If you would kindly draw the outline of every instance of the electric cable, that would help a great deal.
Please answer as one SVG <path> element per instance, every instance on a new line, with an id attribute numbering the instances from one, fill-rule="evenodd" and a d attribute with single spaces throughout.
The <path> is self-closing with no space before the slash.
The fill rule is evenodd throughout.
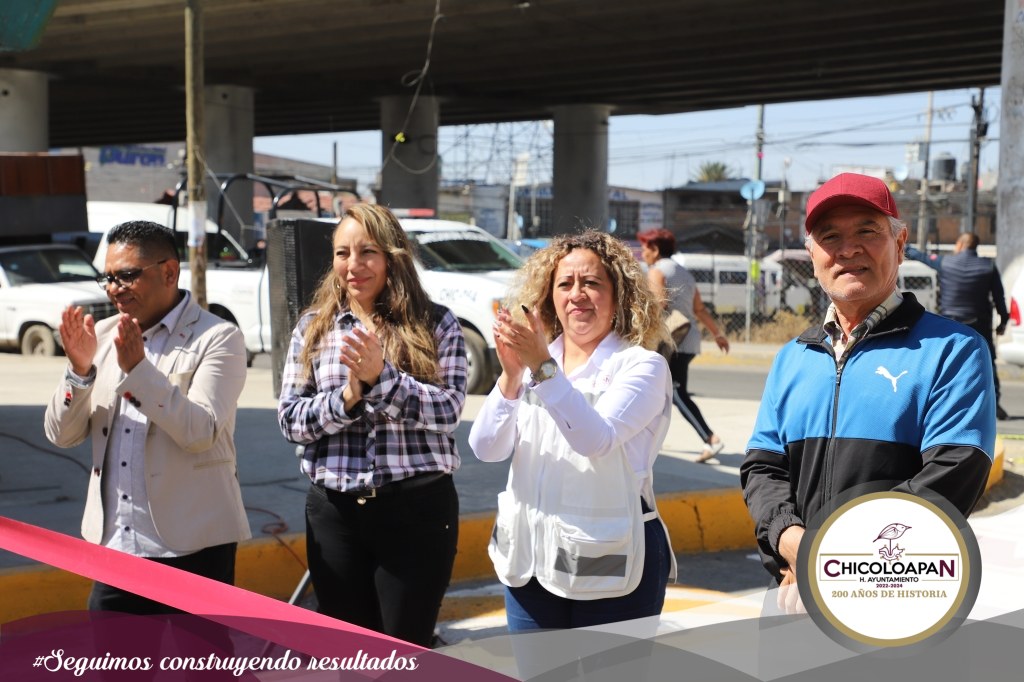
<path id="1" fill-rule="evenodd" d="M 390 148 L 381 167 L 382 172 L 391 161 L 410 174 L 419 175 L 427 173 L 437 164 L 438 156 L 436 146 L 432 160 L 422 169 L 412 169 L 398 159 L 395 152 L 398 145 L 405 142 L 405 133 L 418 100 L 423 84 L 427 80 L 436 28 L 438 23 L 443 17 L 441 10 L 441 0 L 436 0 L 435 9 L 429 33 L 424 64 L 419 71 L 410 71 L 401 78 L 402 85 L 407 87 L 416 85 L 404 122 L 392 141 Z M 435 120 L 435 130 L 439 122 Z"/>
<path id="2" fill-rule="evenodd" d="M 78 460 L 64 453 L 59 452 L 43 447 L 24 438 L 4 432 L 0 432 L 0 437 L 7 438 L 19 442 L 43 453 L 71 462 L 80 468 L 85 473 L 89 472 L 89 467 Z"/>

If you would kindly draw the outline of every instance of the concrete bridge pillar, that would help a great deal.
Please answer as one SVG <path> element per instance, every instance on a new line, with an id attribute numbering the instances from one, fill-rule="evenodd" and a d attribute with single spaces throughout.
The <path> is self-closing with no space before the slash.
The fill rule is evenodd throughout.
<path id="1" fill-rule="evenodd" d="M 439 103 L 437 98 L 420 96 L 414 100 L 409 96 L 392 96 L 381 99 L 382 161 L 380 203 L 393 208 L 429 208 L 437 211 L 439 180 L 441 171 L 437 148 L 437 133 L 439 118 Z M 396 141 L 398 134 L 402 139 Z"/>
<path id="2" fill-rule="evenodd" d="M 46 152 L 49 147 L 48 120 L 48 76 L 44 73 L 24 70 L 8 69 L 0 69 L 0 152 Z"/>
<path id="3" fill-rule="evenodd" d="M 209 85 L 204 88 L 204 102 L 205 166 L 215 173 L 252 173 L 254 169 L 253 140 L 254 132 L 254 91 L 250 87 L 227 85 Z M 225 202 L 223 227 L 248 248 L 255 242 L 256 235 L 244 233 L 244 227 L 253 224 L 253 185 L 249 182 L 238 182 L 229 189 Z M 206 177 L 207 216 L 212 220 L 217 220 L 218 184 Z"/>
<path id="4" fill-rule="evenodd" d="M 553 233 L 558 234 L 573 231 L 581 225 L 606 231 L 608 219 L 608 123 L 610 107 L 605 105 L 569 105 L 556 107 L 554 111 L 553 202 Z"/>
<path id="5" fill-rule="evenodd" d="M 1024 6 L 1017 0 L 1004 0 L 1005 4 L 1001 88 L 1002 96 L 999 137 L 999 173 L 997 193 L 997 224 L 998 265 L 1008 287 L 1014 283 L 1016 274 L 1024 271 Z"/>

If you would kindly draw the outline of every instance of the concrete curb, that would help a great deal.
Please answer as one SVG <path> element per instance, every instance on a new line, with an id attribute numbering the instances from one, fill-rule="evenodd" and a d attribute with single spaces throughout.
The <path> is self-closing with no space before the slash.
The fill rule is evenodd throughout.
<path id="1" fill-rule="evenodd" d="M 678 553 L 697 553 L 756 548 L 753 524 L 738 488 L 727 488 L 658 495 L 658 509 L 668 529 L 673 549 Z M 43 613 L 84 608 L 92 582 L 80 576 L 42 565 L 0 570 L 0 594 L 5 595 L 0 610 L 0 624 Z M 305 572 L 305 533 L 290 533 L 251 540 L 240 545 L 237 558 L 236 583 L 244 589 L 282 600 L 289 598 Z M 460 519 L 458 551 L 452 577 L 452 583 L 493 578 L 493 568 L 486 552 L 494 517 L 493 512 L 463 515 Z M 993 466 L 986 491 L 1003 479 L 1004 448 L 1002 440 L 998 438 Z"/>
<path id="2" fill-rule="evenodd" d="M 753 547 L 753 526 L 738 488 L 659 495 L 658 506 L 668 528 L 673 547 L 678 552 L 704 552 Z M 92 582 L 80 576 L 42 565 L 0 570 L 0 594 L 5 595 L 0 610 L 0 624 L 42 613 L 84 608 Z M 244 589 L 282 600 L 289 599 L 305 572 L 305 533 L 290 533 L 251 540 L 240 544 L 237 557 L 236 584 Z M 458 551 L 452 577 L 453 583 L 493 578 L 493 570 L 487 551 L 494 518 L 493 512 L 463 515 L 460 519 Z"/>

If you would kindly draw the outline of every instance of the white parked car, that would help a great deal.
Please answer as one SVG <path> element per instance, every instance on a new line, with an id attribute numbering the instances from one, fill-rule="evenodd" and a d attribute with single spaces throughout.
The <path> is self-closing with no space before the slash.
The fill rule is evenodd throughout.
<path id="1" fill-rule="evenodd" d="M 1024 366 L 1024 268 L 1018 274 L 1010 292 L 1010 299 L 1009 303 L 1010 321 L 1006 331 L 1009 341 L 998 345 L 997 356 L 1009 363 Z"/>
<path id="2" fill-rule="evenodd" d="M 0 247 L 0 345 L 21 350 L 25 355 L 56 355 L 59 350 L 58 330 L 63 310 L 70 305 L 81 306 L 97 320 L 116 314 L 116 309 L 96 283 L 99 274 L 82 251 L 72 246 L 46 244 Z"/>

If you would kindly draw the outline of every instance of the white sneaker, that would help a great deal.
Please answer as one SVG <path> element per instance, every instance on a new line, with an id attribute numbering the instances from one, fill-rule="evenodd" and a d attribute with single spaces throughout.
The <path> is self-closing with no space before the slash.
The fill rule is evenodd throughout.
<path id="1" fill-rule="evenodd" d="M 698 463 L 703 463 L 711 459 L 720 453 L 724 447 L 724 442 L 720 440 L 713 444 L 706 444 L 702 452 L 695 461 Z"/>

